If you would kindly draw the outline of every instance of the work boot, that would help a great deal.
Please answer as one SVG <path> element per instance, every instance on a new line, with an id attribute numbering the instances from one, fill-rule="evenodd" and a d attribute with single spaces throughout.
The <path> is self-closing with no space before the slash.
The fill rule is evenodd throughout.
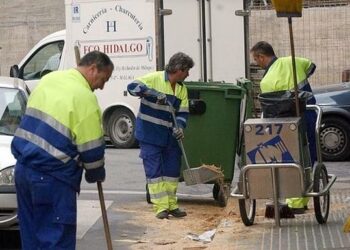
<path id="1" fill-rule="evenodd" d="M 155 216 L 159 219 L 168 219 L 169 217 L 168 211 L 166 210 L 164 210 L 160 212 Z"/>
<path id="2" fill-rule="evenodd" d="M 187 216 L 187 213 L 186 212 L 181 210 L 178 208 L 175 209 L 170 211 L 169 210 L 169 214 L 177 218 L 183 217 Z"/>

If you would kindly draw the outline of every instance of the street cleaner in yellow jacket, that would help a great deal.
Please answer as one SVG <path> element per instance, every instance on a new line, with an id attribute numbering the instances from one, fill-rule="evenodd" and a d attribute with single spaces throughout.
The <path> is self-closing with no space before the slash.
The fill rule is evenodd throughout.
<path id="1" fill-rule="evenodd" d="M 162 219 L 168 219 L 170 215 L 177 217 L 183 217 L 187 215 L 185 211 L 182 210 L 178 207 L 176 193 L 180 176 L 181 162 L 181 152 L 177 140 L 183 139 L 189 112 L 189 106 L 187 90 L 186 86 L 182 82 L 189 76 L 189 71 L 194 65 L 192 58 L 181 52 L 173 55 L 166 66 L 165 71 L 159 71 L 147 74 L 138 78 L 128 85 L 128 90 L 131 95 L 141 97 L 140 109 L 136 121 L 136 137 L 140 145 L 140 157 L 142 158 L 148 187 L 150 196 L 157 218 Z M 174 124 L 171 111 L 174 106 L 177 123 L 179 128 L 174 128 Z"/>
<path id="2" fill-rule="evenodd" d="M 101 113 L 96 97 L 93 92 L 96 89 L 102 89 L 110 77 L 114 67 L 109 57 L 101 52 L 94 51 L 87 54 L 82 58 L 77 68 L 64 71 L 57 71 L 45 75 L 31 94 L 28 101 L 26 111 L 12 141 L 12 152 L 17 160 L 15 168 L 15 182 L 17 195 L 19 224 L 22 246 L 22 250 L 53 249 L 63 249 L 72 250 L 76 248 L 77 203 L 76 197 L 80 190 L 80 186 L 83 170 L 85 170 L 85 180 L 90 183 L 105 180 L 104 155 L 105 150 L 104 137 L 101 122 Z"/>
<path id="3" fill-rule="evenodd" d="M 272 46 L 268 43 L 264 41 L 260 41 L 251 48 L 251 53 L 256 63 L 261 67 L 265 69 L 265 73 L 260 83 L 261 93 L 273 92 L 277 91 L 290 90 L 294 90 L 294 85 L 292 69 L 292 61 L 291 57 L 282 57 L 278 58 L 275 54 Z M 311 87 L 307 79 L 314 73 L 316 66 L 309 59 L 296 57 L 296 71 L 298 87 L 299 91 L 304 91 L 312 93 Z M 316 150 L 315 132 L 316 116 L 315 111 L 308 111 L 305 112 L 306 127 L 311 161 L 311 165 L 312 167 L 317 159 Z M 288 205 L 292 209 L 294 213 L 303 213 L 307 206 L 309 198 L 292 198 L 286 200 Z M 313 95 L 307 100 L 307 104 L 315 104 L 316 101 Z"/>

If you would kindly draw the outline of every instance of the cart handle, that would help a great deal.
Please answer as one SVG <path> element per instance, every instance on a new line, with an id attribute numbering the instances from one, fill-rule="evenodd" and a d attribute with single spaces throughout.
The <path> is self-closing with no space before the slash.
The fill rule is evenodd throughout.
<path id="1" fill-rule="evenodd" d="M 315 128 L 316 149 L 317 155 L 317 161 L 322 164 L 323 162 L 322 158 L 321 147 L 319 138 L 321 123 L 322 114 L 322 110 L 319 105 L 306 105 L 306 109 L 308 110 L 312 110 L 316 111 L 317 115 L 316 123 Z"/>
<path id="2" fill-rule="evenodd" d="M 327 178 L 330 179 L 327 185 L 324 187 L 322 191 L 318 192 L 311 192 L 305 193 L 304 197 L 317 197 L 322 196 L 329 192 L 329 190 L 336 180 L 337 178 L 338 177 L 333 174 L 328 174 Z"/>

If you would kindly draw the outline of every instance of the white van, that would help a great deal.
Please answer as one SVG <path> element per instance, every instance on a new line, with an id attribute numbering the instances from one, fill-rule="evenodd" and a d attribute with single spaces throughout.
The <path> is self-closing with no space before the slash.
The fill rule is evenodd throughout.
<path id="1" fill-rule="evenodd" d="M 135 119 L 138 111 L 139 99 L 129 96 L 127 89 L 127 84 L 137 77 L 156 70 L 164 68 L 164 64 L 172 54 L 181 51 L 190 55 L 195 60 L 195 66 L 190 72 L 189 81 L 216 81 L 235 82 L 236 78 L 245 76 L 245 48 L 243 24 L 243 18 L 235 15 L 235 11 L 243 8 L 243 1 L 221 0 L 202 1 L 188 0 L 66 0 L 66 29 L 49 35 L 37 43 L 23 59 L 19 64 L 12 67 L 10 75 L 24 79 L 31 90 L 35 87 L 42 76 L 54 70 L 63 70 L 76 66 L 74 51 L 74 46 L 79 46 L 81 56 L 93 50 L 99 50 L 109 55 L 115 65 L 115 69 L 110 80 L 103 91 L 95 91 L 103 113 L 103 124 L 105 133 L 117 148 L 128 148 L 136 145 L 134 134 Z"/>

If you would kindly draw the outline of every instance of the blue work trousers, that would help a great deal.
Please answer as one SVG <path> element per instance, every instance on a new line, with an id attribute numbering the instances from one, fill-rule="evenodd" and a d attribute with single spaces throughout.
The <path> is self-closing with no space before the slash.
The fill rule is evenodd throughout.
<path id="1" fill-rule="evenodd" d="M 75 249 L 76 245 L 76 224 L 77 212 L 76 191 L 70 186 L 49 175 L 40 172 L 22 164 L 17 162 L 15 169 L 15 179 L 18 207 L 18 215 L 22 247 L 23 250 L 53 249 L 57 250 L 61 249 L 70 250 Z"/>
<path id="2" fill-rule="evenodd" d="M 171 141 L 167 146 L 163 147 L 147 143 L 140 142 L 140 158 L 142 158 L 146 177 L 147 179 L 151 179 L 161 177 L 161 176 L 166 177 L 173 177 L 177 178 L 180 176 L 181 164 L 181 152 L 178 144 L 176 140 L 170 137 Z"/>

